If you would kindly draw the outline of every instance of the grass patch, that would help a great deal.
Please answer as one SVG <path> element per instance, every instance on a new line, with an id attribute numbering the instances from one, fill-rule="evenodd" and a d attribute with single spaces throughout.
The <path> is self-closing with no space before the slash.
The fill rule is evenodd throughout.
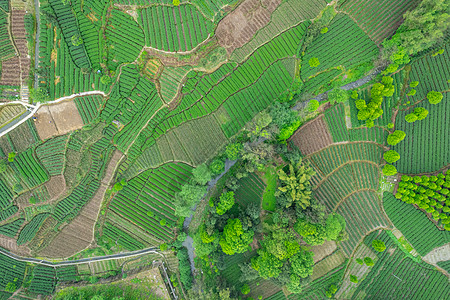
<path id="1" fill-rule="evenodd" d="M 267 185 L 263 194 L 262 208 L 265 210 L 274 212 L 273 211 L 275 210 L 276 204 L 275 192 L 277 187 L 277 175 L 276 170 L 274 167 L 270 167 L 266 169 L 264 176 Z"/>

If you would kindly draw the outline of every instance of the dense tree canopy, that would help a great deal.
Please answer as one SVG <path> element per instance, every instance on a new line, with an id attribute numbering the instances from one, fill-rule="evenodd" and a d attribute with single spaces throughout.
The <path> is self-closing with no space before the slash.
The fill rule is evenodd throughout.
<path id="1" fill-rule="evenodd" d="M 430 91 L 427 95 L 427 99 L 429 100 L 430 104 L 437 104 L 441 102 L 443 98 L 443 94 L 439 92 L 434 91 Z"/>
<path id="2" fill-rule="evenodd" d="M 175 210 L 175 214 L 180 217 L 188 217 L 191 213 L 191 209 L 203 196 L 206 192 L 206 187 L 195 185 L 187 184 L 182 186 L 181 190 L 175 197 L 174 202 Z"/>
<path id="3" fill-rule="evenodd" d="M 234 204 L 235 203 L 234 192 L 230 191 L 231 192 L 222 193 L 221 197 L 220 195 L 219 203 L 217 204 L 216 211 L 218 215 L 222 215 L 231 208 Z"/>
<path id="4" fill-rule="evenodd" d="M 397 151 L 393 150 L 388 150 L 390 151 L 386 151 L 383 155 L 384 159 L 389 163 L 393 163 L 399 160 L 400 159 L 400 155 Z"/>
<path id="5" fill-rule="evenodd" d="M 387 143 L 390 145 L 395 145 L 399 143 L 401 141 L 406 137 L 406 133 L 400 130 L 395 130 L 394 132 L 389 135 L 387 139 Z"/>
<path id="6" fill-rule="evenodd" d="M 219 243 L 224 253 L 229 255 L 233 255 L 236 253 L 241 253 L 245 252 L 248 248 L 249 244 L 253 241 L 253 237 L 254 233 L 253 230 L 247 230 L 244 232 L 242 225 L 241 219 L 228 219 L 227 224 L 224 228 L 223 233 L 220 239 Z"/>
<path id="7" fill-rule="evenodd" d="M 383 241 L 379 240 L 373 240 L 372 242 L 372 246 L 375 250 L 379 252 L 383 252 L 386 248 L 385 243 Z"/>
<path id="8" fill-rule="evenodd" d="M 383 174 L 387 176 L 392 176 L 396 174 L 397 174 L 397 170 L 395 166 L 388 164 L 384 166 L 382 172 L 383 170 Z"/>
<path id="9" fill-rule="evenodd" d="M 206 164 L 201 164 L 192 171 L 193 175 L 194 181 L 201 185 L 204 185 L 211 180 L 212 177 L 211 172 Z"/>

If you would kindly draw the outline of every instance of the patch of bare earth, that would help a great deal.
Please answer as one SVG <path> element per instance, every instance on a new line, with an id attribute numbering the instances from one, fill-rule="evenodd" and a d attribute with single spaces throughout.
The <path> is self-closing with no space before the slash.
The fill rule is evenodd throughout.
<path id="1" fill-rule="evenodd" d="M 241 47 L 248 42 L 249 42 L 259 29 L 267 25 L 270 21 L 272 12 L 280 5 L 281 0 L 246 0 L 236 9 L 225 17 L 219 24 L 216 31 L 216 35 L 220 45 L 227 49 L 227 53 L 232 53 L 237 48 Z"/>
<path id="2" fill-rule="evenodd" d="M 136 275 L 128 277 L 126 281 L 133 283 L 132 279 L 140 279 L 141 281 L 138 285 L 144 284 L 154 292 L 156 296 L 160 297 L 162 299 L 171 299 L 168 292 L 162 276 L 159 268 L 154 268 L 147 271 L 138 273 Z"/>
<path id="3" fill-rule="evenodd" d="M 52 176 L 49 181 L 45 183 L 45 185 L 50 196 L 50 201 L 53 201 L 57 199 L 66 192 L 66 184 L 65 179 L 63 175 L 58 175 L 56 176 Z"/>
<path id="4" fill-rule="evenodd" d="M 39 252 L 39 256 L 51 258 L 67 258 L 81 251 L 90 246 L 94 239 L 94 231 L 93 231 L 104 195 L 114 172 L 115 167 L 122 156 L 122 152 L 115 151 L 111 160 L 109 163 L 100 187 L 97 191 L 94 196 L 82 210 L 78 216 L 68 225 L 62 229 L 58 235 L 54 238 L 48 246 Z"/>
<path id="5" fill-rule="evenodd" d="M 0 236 L 0 247 L 4 248 L 9 250 L 15 254 L 23 256 L 29 256 L 31 255 L 30 250 L 27 246 L 21 245 L 23 246 L 18 246 L 15 238 L 12 238 L 4 236 Z"/>
<path id="6" fill-rule="evenodd" d="M 37 119 L 35 123 L 38 133 L 41 139 L 44 140 L 53 136 L 66 134 L 67 133 L 79 129 L 83 126 L 83 122 L 74 102 L 75 101 L 67 101 L 47 106 L 42 106 L 38 111 L 36 115 Z"/>
<path id="7" fill-rule="evenodd" d="M 303 155 L 309 155 L 318 151 L 332 144 L 332 138 L 330 134 L 326 123 L 322 116 L 321 116 L 307 123 L 298 129 L 290 139 L 300 150 Z"/>
<path id="8" fill-rule="evenodd" d="M 311 250 L 314 254 L 314 263 L 316 263 L 322 260 L 326 257 L 332 254 L 337 248 L 336 242 L 332 241 L 325 241 L 324 244 L 311 247 Z"/>

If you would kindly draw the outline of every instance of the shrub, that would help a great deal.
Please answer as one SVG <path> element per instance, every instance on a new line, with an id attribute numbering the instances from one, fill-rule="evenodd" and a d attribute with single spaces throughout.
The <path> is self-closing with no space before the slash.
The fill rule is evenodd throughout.
<path id="1" fill-rule="evenodd" d="M 195 182 L 201 185 L 204 185 L 211 180 L 212 177 L 211 172 L 206 164 L 202 164 L 198 166 L 192 171 L 193 175 L 193 178 Z"/>
<path id="2" fill-rule="evenodd" d="M 168 245 L 165 243 L 164 243 L 160 245 L 160 250 L 162 251 L 166 251 L 168 249 Z"/>
<path id="3" fill-rule="evenodd" d="M 390 150 L 386 152 L 385 152 L 383 156 L 387 163 L 393 163 L 400 159 L 400 157 L 399 153 L 394 150 Z"/>
<path id="4" fill-rule="evenodd" d="M 433 91 L 432 91 L 427 94 L 427 99 L 428 99 L 430 104 L 437 104 L 441 102 L 443 98 L 443 94 L 439 92 Z"/>
<path id="5" fill-rule="evenodd" d="M 428 110 L 422 107 L 417 107 L 414 109 L 414 113 L 417 117 L 417 120 L 422 120 L 426 118 L 428 114 Z"/>
<path id="6" fill-rule="evenodd" d="M 407 96 L 412 96 L 416 94 L 416 90 L 415 89 L 411 89 L 407 94 Z"/>
<path id="7" fill-rule="evenodd" d="M 354 283 L 358 283 L 358 279 L 357 276 L 353 275 L 350 275 L 350 281 Z"/>
<path id="8" fill-rule="evenodd" d="M 314 99 L 310 100 L 310 101 L 307 109 L 311 112 L 314 112 L 315 111 L 319 108 L 320 104 L 318 100 Z"/>
<path id="9" fill-rule="evenodd" d="M 415 87 L 418 86 L 419 82 L 420 81 L 414 81 L 410 82 L 409 86 L 411 87 Z"/>
<path id="10" fill-rule="evenodd" d="M 369 266 L 369 267 L 374 265 L 374 264 L 373 260 L 369 257 L 365 257 L 364 259 L 364 263 L 368 266 Z"/>
<path id="11" fill-rule="evenodd" d="M 161 219 L 159 223 L 160 223 L 161 226 L 165 226 L 167 223 L 168 222 L 164 219 Z"/>
<path id="12" fill-rule="evenodd" d="M 180 4 L 180 0 L 173 0 L 173 5 L 175 6 L 179 6 Z"/>
<path id="13" fill-rule="evenodd" d="M 398 144 L 401 141 L 406 137 L 406 133 L 400 130 L 396 130 L 388 136 L 387 141 L 388 144 L 393 146 L 394 145 Z"/>
<path id="14" fill-rule="evenodd" d="M 414 122 L 418 119 L 416 115 L 413 113 L 409 113 L 411 114 L 407 114 L 405 117 L 405 121 L 409 123 L 413 123 Z"/>
<path id="15" fill-rule="evenodd" d="M 383 168 L 383 174 L 387 176 L 392 176 L 396 174 L 397 174 L 397 170 L 395 166 L 387 164 Z"/>
<path id="16" fill-rule="evenodd" d="M 241 293 L 244 295 L 246 295 L 250 293 L 250 291 L 251 291 L 249 286 L 247 285 L 249 284 L 245 284 L 241 289 Z"/>
<path id="17" fill-rule="evenodd" d="M 318 67 L 320 64 L 320 62 L 318 58 L 314 57 L 310 59 L 309 62 L 310 67 Z"/>
<path id="18" fill-rule="evenodd" d="M 12 163 L 13 161 L 14 163 L 14 159 L 16 155 L 16 154 L 15 152 L 12 152 L 8 153 L 8 161 Z"/>
<path id="19" fill-rule="evenodd" d="M 384 242 L 380 240 L 373 240 L 372 242 L 372 246 L 376 251 L 381 252 L 385 251 L 386 247 Z"/>
<path id="20" fill-rule="evenodd" d="M 225 153 L 228 159 L 231 160 L 235 160 L 239 158 L 239 155 L 243 147 L 241 143 L 232 143 L 234 144 L 229 144 L 226 148 Z"/>
<path id="21" fill-rule="evenodd" d="M 321 33 L 324 34 L 328 32 L 328 27 L 325 27 L 321 29 Z"/>
<path id="22" fill-rule="evenodd" d="M 365 262 L 360 258 L 357 258 L 356 260 L 356 264 L 357 263 L 361 265 Z"/>
<path id="23" fill-rule="evenodd" d="M 211 173 L 214 175 L 218 175 L 222 173 L 225 169 L 225 164 L 223 160 L 219 159 L 215 159 L 211 164 L 209 168 L 210 168 Z"/>
<path id="24" fill-rule="evenodd" d="M 328 100 L 329 100 L 331 104 L 340 103 L 347 101 L 349 97 L 349 95 L 347 91 L 337 87 L 338 88 L 334 88 L 331 92 L 328 93 Z"/>

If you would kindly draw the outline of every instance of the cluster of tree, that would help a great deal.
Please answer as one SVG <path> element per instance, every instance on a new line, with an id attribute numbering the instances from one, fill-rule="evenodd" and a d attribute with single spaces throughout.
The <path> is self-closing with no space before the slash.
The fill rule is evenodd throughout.
<path id="1" fill-rule="evenodd" d="M 393 77 L 383 76 L 381 82 L 376 83 L 371 87 L 370 96 L 370 100 L 367 104 L 364 99 L 359 99 L 355 101 L 355 105 L 358 110 L 358 115 L 357 113 L 358 120 L 366 120 L 366 125 L 369 129 L 374 126 L 374 120 L 382 116 L 383 112 L 381 106 L 383 101 L 383 97 L 388 97 L 392 96 L 395 90 L 395 86 L 393 84 Z"/>
<path id="2" fill-rule="evenodd" d="M 427 95 L 427 99 L 428 99 L 430 104 L 434 104 L 432 105 L 439 104 L 441 102 L 443 98 L 443 94 L 439 92 L 434 91 L 430 91 Z"/>
<path id="3" fill-rule="evenodd" d="M 348 91 L 342 89 L 338 87 L 337 87 L 328 93 L 328 99 L 330 103 L 330 104 L 334 105 L 336 103 L 341 103 L 346 101 L 349 99 L 349 95 Z"/>
<path id="4" fill-rule="evenodd" d="M 387 74 L 395 72 L 400 66 L 410 62 L 410 55 L 415 55 L 444 42 L 446 34 L 448 35 L 450 17 L 448 13 L 449 5 L 448 1 L 444 0 L 423 0 L 416 9 L 407 12 L 404 16 L 405 20 L 392 37 L 392 38 L 384 41 L 383 46 L 382 57 L 391 62 L 383 74 Z"/>
<path id="5" fill-rule="evenodd" d="M 183 285 L 184 288 L 188 290 L 191 289 L 193 280 L 188 252 L 186 248 L 183 247 L 177 251 L 177 257 L 179 262 L 179 266 L 180 280 Z"/>
<path id="6" fill-rule="evenodd" d="M 326 290 L 325 294 L 327 298 L 332 298 L 335 293 L 337 292 L 338 288 L 335 284 L 331 284 L 329 288 Z"/>
<path id="7" fill-rule="evenodd" d="M 445 173 L 440 173 L 436 175 L 428 176 L 411 176 L 403 175 L 398 187 L 395 197 L 407 203 L 416 205 L 421 209 L 428 213 L 430 213 L 435 220 L 440 221 L 446 230 L 450 230 L 450 198 L 448 197 L 450 193 L 450 169 Z"/>
<path id="8" fill-rule="evenodd" d="M 319 223 L 314 224 L 304 219 L 299 219 L 294 227 L 297 232 L 302 236 L 304 242 L 310 245 L 319 245 L 324 244 L 325 240 L 334 241 L 338 241 L 345 240 L 348 238 L 347 234 L 345 230 L 346 223 L 344 218 L 340 215 L 335 213 L 331 213 L 327 218 L 325 224 Z"/>
<path id="9" fill-rule="evenodd" d="M 402 141 L 406 137 L 406 133 L 403 131 L 399 130 L 395 130 L 393 133 L 389 134 L 388 138 L 387 139 L 387 143 L 392 146 L 396 145 L 397 144 Z"/>
<path id="10" fill-rule="evenodd" d="M 413 112 L 406 115 L 405 118 L 406 122 L 411 123 L 422 120 L 426 118 L 428 114 L 428 110 L 422 107 L 416 107 Z"/>
<path id="11" fill-rule="evenodd" d="M 358 258 L 357 257 L 356 262 L 361 265 L 365 264 L 370 267 L 374 265 L 375 264 L 371 257 L 365 257 L 364 260 L 360 258 Z"/>

